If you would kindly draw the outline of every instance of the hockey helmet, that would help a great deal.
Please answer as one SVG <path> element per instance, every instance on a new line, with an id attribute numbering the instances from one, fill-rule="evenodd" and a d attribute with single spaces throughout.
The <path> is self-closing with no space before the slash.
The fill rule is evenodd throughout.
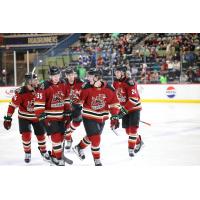
<path id="1" fill-rule="evenodd" d="M 74 73 L 74 71 L 72 67 L 67 67 L 65 70 L 65 74 L 70 74 Z"/>
<path id="2" fill-rule="evenodd" d="M 37 76 L 37 74 L 33 73 L 26 73 L 24 77 L 25 81 L 25 85 L 29 85 L 30 84 L 31 85 L 32 84 L 32 80 L 39 78 Z"/>
<path id="3" fill-rule="evenodd" d="M 55 66 L 51 66 L 53 67 L 50 67 L 48 72 L 50 76 L 51 75 L 56 75 L 61 73 L 59 72 L 61 72 L 59 67 Z"/>
<path id="4" fill-rule="evenodd" d="M 115 71 L 120 71 L 125 73 L 127 71 L 127 67 L 122 65 L 118 66 L 116 66 Z"/>
<path id="5" fill-rule="evenodd" d="M 103 74 L 101 70 L 95 68 L 91 68 L 88 72 L 89 75 L 92 75 L 97 76 L 102 78 Z"/>
<path id="6" fill-rule="evenodd" d="M 32 80 L 33 79 L 37 79 L 37 74 L 33 73 L 26 73 L 24 79 L 25 77 L 25 81 Z"/>

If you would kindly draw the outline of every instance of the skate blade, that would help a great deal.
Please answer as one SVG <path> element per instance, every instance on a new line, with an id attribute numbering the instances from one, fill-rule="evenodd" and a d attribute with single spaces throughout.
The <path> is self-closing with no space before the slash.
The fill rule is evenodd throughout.
<path id="1" fill-rule="evenodd" d="M 72 149 L 73 151 L 81 161 L 85 160 L 81 158 L 75 148 L 73 147 Z"/>

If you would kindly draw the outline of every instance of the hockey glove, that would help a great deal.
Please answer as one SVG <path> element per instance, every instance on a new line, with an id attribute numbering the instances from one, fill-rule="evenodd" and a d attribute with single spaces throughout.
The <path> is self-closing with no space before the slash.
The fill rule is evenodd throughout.
<path id="1" fill-rule="evenodd" d="M 47 116 L 46 113 L 42 113 L 39 117 L 39 121 L 41 122 L 43 126 L 48 127 L 51 125 L 48 119 L 47 120 Z"/>
<path id="2" fill-rule="evenodd" d="M 119 128 L 119 123 L 120 125 L 119 120 L 119 119 L 118 115 L 113 115 L 114 116 L 111 116 L 110 121 L 110 125 L 111 129 L 114 129 L 112 130 Z"/>
<path id="3" fill-rule="evenodd" d="M 12 122 L 12 117 L 10 116 L 4 116 L 4 123 L 3 124 L 5 129 L 8 130 L 11 128 Z"/>
<path id="4" fill-rule="evenodd" d="M 64 116 L 67 117 L 71 117 L 72 115 L 72 110 L 67 110 L 64 112 Z"/>
<path id="5" fill-rule="evenodd" d="M 44 121 L 47 117 L 46 113 L 42 113 L 39 117 L 39 121 Z"/>
<path id="6" fill-rule="evenodd" d="M 123 107 L 121 107 L 121 109 L 118 115 L 119 119 L 121 119 L 126 115 L 128 114 L 128 111 Z"/>
<path id="7" fill-rule="evenodd" d="M 75 118 L 79 117 L 81 114 L 82 106 L 78 104 L 73 104 L 73 108 L 72 117 Z"/>
<path id="8" fill-rule="evenodd" d="M 70 110 L 68 110 L 64 112 L 64 119 L 65 127 L 67 127 L 71 121 L 72 119 L 72 111 Z"/>

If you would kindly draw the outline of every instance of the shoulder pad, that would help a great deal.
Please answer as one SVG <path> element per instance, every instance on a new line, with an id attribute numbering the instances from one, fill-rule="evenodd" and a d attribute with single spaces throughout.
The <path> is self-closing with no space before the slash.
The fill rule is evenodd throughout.
<path id="1" fill-rule="evenodd" d="M 133 86 L 135 85 L 135 83 L 132 79 L 128 79 L 125 81 L 128 85 Z"/>
<path id="2" fill-rule="evenodd" d="M 113 91 L 115 91 L 114 87 L 112 86 L 114 85 L 108 84 L 107 83 L 106 88 L 107 88 Z"/>
<path id="3" fill-rule="evenodd" d="M 42 90 L 49 88 L 52 84 L 48 81 L 45 81 L 39 85 L 39 89 Z"/>
<path id="4" fill-rule="evenodd" d="M 84 82 L 82 86 L 82 89 L 86 89 L 91 88 L 91 86 L 89 82 Z"/>
<path id="5" fill-rule="evenodd" d="M 19 94 L 23 93 L 24 89 L 24 86 L 20 87 L 15 90 L 15 93 Z"/>
<path id="6" fill-rule="evenodd" d="M 82 79 L 78 78 L 76 78 L 76 82 L 79 83 L 84 83 L 84 81 Z"/>

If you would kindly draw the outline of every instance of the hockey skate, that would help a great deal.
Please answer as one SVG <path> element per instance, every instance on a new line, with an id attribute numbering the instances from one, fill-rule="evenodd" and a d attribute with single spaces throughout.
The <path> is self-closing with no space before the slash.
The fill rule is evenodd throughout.
<path id="1" fill-rule="evenodd" d="M 25 163 L 30 163 L 31 159 L 31 153 L 25 153 L 25 160 L 24 158 Z"/>
<path id="2" fill-rule="evenodd" d="M 52 156 L 51 151 L 48 151 L 48 152 L 50 159 L 50 165 L 63 166 L 65 166 L 65 160 L 63 159 L 57 159 L 56 157 Z"/>
<path id="3" fill-rule="evenodd" d="M 65 166 L 65 164 L 64 160 L 60 159 L 58 159 L 55 157 L 50 157 L 51 163 L 52 165 L 61 166 Z"/>
<path id="4" fill-rule="evenodd" d="M 57 159 L 57 164 L 55 165 L 60 166 L 65 166 L 65 161 L 62 159 Z"/>
<path id="5" fill-rule="evenodd" d="M 144 142 L 142 140 L 140 135 L 139 134 L 140 139 L 140 143 L 138 145 L 137 143 L 134 149 L 134 153 L 140 152 L 139 151 L 141 148 L 143 144 L 144 146 Z"/>
<path id="6" fill-rule="evenodd" d="M 65 148 L 66 150 L 70 150 L 72 145 L 73 140 L 72 139 L 70 140 L 66 140 L 66 144 Z"/>
<path id="7" fill-rule="evenodd" d="M 102 166 L 102 164 L 100 160 L 101 159 L 94 159 L 95 166 Z"/>
<path id="8" fill-rule="evenodd" d="M 39 150 L 42 157 L 44 161 L 50 162 L 50 154 L 49 156 L 48 152 L 41 152 L 40 148 L 38 147 Z"/>
<path id="9" fill-rule="evenodd" d="M 129 155 L 130 157 L 134 157 L 134 149 L 128 148 Z"/>
<path id="10" fill-rule="evenodd" d="M 85 159 L 85 155 L 84 154 L 83 149 L 81 149 L 79 145 L 76 145 L 76 146 L 72 148 L 74 152 L 80 159 L 80 160 L 84 160 Z"/>
<path id="11" fill-rule="evenodd" d="M 48 153 L 46 152 L 40 152 L 42 157 L 43 157 L 44 162 L 45 161 L 50 162 L 50 157 Z"/>

